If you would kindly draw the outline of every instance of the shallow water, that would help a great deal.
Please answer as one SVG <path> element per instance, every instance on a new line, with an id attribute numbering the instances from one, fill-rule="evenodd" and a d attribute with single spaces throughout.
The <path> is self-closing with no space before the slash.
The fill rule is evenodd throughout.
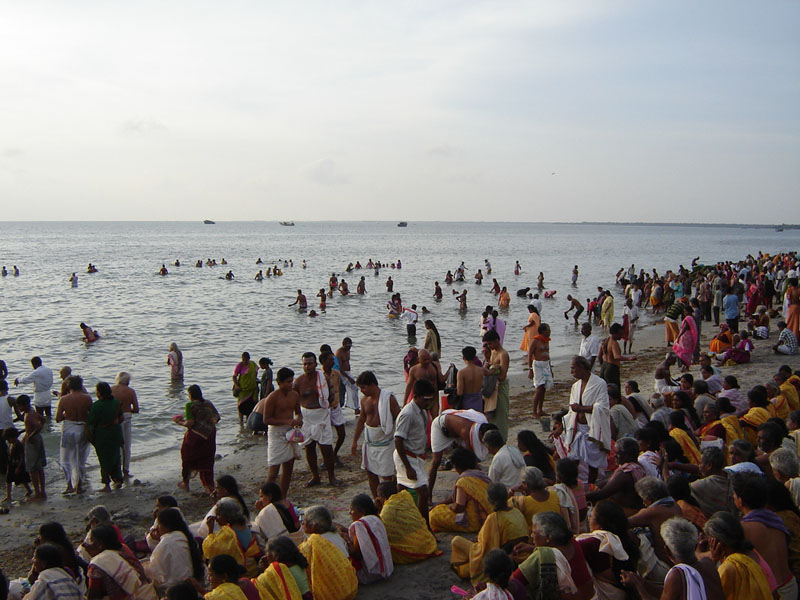
<path id="1" fill-rule="evenodd" d="M 580 335 L 563 316 L 567 294 L 575 292 L 582 302 L 600 286 L 610 286 L 620 266 L 666 269 L 689 264 L 697 254 L 706 263 L 768 251 L 796 250 L 800 245 L 800 232 L 765 229 L 499 223 L 409 223 L 408 229 L 384 222 L 299 222 L 292 228 L 269 222 L 201 224 L 185 223 L 0 223 L 0 264 L 20 266 L 21 276 L 0 279 L 3 300 L 0 357 L 9 365 L 10 379 L 29 372 L 29 357 L 39 354 L 54 371 L 68 363 L 91 390 L 99 380 L 111 381 L 121 369 L 130 372 L 143 412 L 134 421 L 134 455 L 141 457 L 179 446 L 182 431 L 169 420 L 186 402 L 183 386 L 171 386 L 166 358 L 169 342 L 177 342 L 185 355 L 186 385 L 198 383 L 224 416 L 218 440 L 231 443 L 239 435 L 230 376 L 244 349 L 255 359 L 270 356 L 274 370 L 287 365 L 299 373 L 301 353 L 327 343 L 336 349 L 345 335 L 353 338 L 352 370 L 374 370 L 382 386 L 403 394 L 402 358 L 410 344 L 403 321 L 386 318 L 386 277 L 391 275 L 405 305 L 427 305 L 443 339 L 443 362 L 460 364 L 460 349 L 467 344 L 479 346 L 479 319 L 485 304 L 496 304 L 490 290 L 493 276 L 512 293 L 511 308 L 502 316 L 508 323 L 505 346 L 510 350 L 515 370 L 521 372 L 520 331 L 527 318 L 526 302 L 514 296 L 518 288 L 535 286 L 539 270 L 545 273 L 545 289 L 558 289 L 556 299 L 544 301 L 543 320 L 551 324 L 554 360 L 576 352 Z M 330 299 L 326 313 L 315 319 L 288 307 L 300 287 L 308 297 L 310 309 L 318 305 L 314 295 L 334 271 L 340 276 L 348 262 L 365 264 L 371 258 L 389 263 L 401 258 L 404 268 L 344 274 L 354 295 Z M 264 268 L 281 258 L 295 260 L 282 277 L 255 282 L 256 258 L 263 258 Z M 463 259 L 469 270 L 466 284 L 443 285 L 446 269 L 454 270 Z M 83 321 L 100 331 L 102 339 L 91 345 L 83 343 L 78 323 Z M 459 314 L 451 289 L 469 289 L 467 314 Z M 495 270 L 477 287 L 471 278 L 487 257 Z M 227 258 L 228 266 L 194 268 L 196 259 Z M 446 296 L 439 304 L 432 299 L 434 280 L 441 282 Z M 359 276 L 365 275 L 368 294 L 360 298 L 354 294 Z M 581 274 L 576 289 L 569 285 L 572 266 L 577 263 Z M 47 439 L 51 464 L 55 464 L 56 434 Z M 68 279 L 73 270 L 79 275 L 79 287 L 71 289 Z M 523 274 L 513 276 L 514 260 L 522 262 Z M 85 274 L 89 261 L 98 266 L 99 274 Z M 157 275 L 162 262 L 170 269 L 167 277 Z M 228 268 L 236 274 L 234 282 L 223 279 Z M 425 331 L 420 321 L 418 342 L 421 346 Z M 178 257 L 184 266 L 171 266 Z"/>

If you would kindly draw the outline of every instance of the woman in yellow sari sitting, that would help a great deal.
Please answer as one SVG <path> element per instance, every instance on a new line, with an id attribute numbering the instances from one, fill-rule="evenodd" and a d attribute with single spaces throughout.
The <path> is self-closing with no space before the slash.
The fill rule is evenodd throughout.
<path id="1" fill-rule="evenodd" d="M 477 468 L 477 458 L 472 452 L 464 448 L 458 447 L 451 454 L 451 461 L 459 477 L 454 487 L 453 494 L 449 500 L 432 508 L 429 514 L 429 518 L 431 530 L 435 532 L 447 531 L 468 532 L 477 532 L 492 509 L 486 497 L 486 490 L 491 481 L 488 476 Z"/>
<path id="2" fill-rule="evenodd" d="M 266 554 L 260 561 L 260 566 L 265 570 L 257 577 L 252 580 L 262 600 L 313 600 L 306 571 L 309 563 L 289 536 L 280 536 L 269 539 Z"/>
<path id="3" fill-rule="evenodd" d="M 314 600 L 352 600 L 358 592 L 358 581 L 355 570 L 350 561 L 346 546 L 340 536 L 333 529 L 331 513 L 323 506 L 318 505 L 307 508 L 304 517 L 304 529 L 309 538 L 300 545 L 300 550 L 309 564 L 307 571 Z"/>
<path id="4" fill-rule="evenodd" d="M 210 533 L 203 542 L 202 546 L 204 559 L 209 560 L 219 555 L 226 554 L 232 556 L 239 564 L 246 568 L 247 577 L 255 577 L 259 572 L 258 562 L 264 551 L 259 545 L 256 536 L 250 529 L 244 516 L 240 503 L 234 498 L 226 497 L 219 500 L 216 505 L 216 516 L 212 515 L 206 518 L 206 524 Z M 219 525 L 215 532 L 215 523 Z"/>
<path id="5" fill-rule="evenodd" d="M 701 456 L 699 449 L 692 435 L 687 431 L 686 427 L 685 418 L 682 411 L 675 411 L 670 416 L 670 425 L 669 434 L 681 447 L 686 458 L 694 465 L 699 465 Z"/>
<path id="6" fill-rule="evenodd" d="M 210 562 L 208 570 L 208 579 L 212 589 L 203 596 L 207 600 L 248 600 L 238 583 L 239 576 L 242 568 L 235 558 L 226 554 L 219 554 L 213 558 Z"/>
<path id="7" fill-rule="evenodd" d="M 386 529 L 391 551 L 392 559 L 395 564 L 409 564 L 421 561 L 427 558 L 441 554 L 437 547 L 437 541 L 429 529 L 410 493 L 406 490 L 398 491 L 396 484 L 392 482 L 382 482 L 377 486 L 378 502 L 381 509 L 380 516 Z"/>
<path id="8" fill-rule="evenodd" d="M 533 516 L 540 512 L 551 512 L 562 513 L 562 511 L 557 493 L 546 488 L 542 471 L 536 467 L 524 467 L 521 473 L 522 479 L 521 488 L 525 495 L 513 496 L 511 500 L 513 505 L 521 511 L 530 527 Z M 564 519 L 569 523 L 569 513 Z"/>
<path id="9" fill-rule="evenodd" d="M 745 538 L 744 531 L 737 518 L 727 512 L 721 511 L 714 514 L 706 523 L 703 530 L 707 540 L 712 559 L 719 565 L 718 570 L 726 600 L 769 600 L 773 597 L 765 575 L 759 564 L 758 558 L 753 549 L 753 545 Z"/>
<path id="10" fill-rule="evenodd" d="M 720 332 L 711 339 L 709 346 L 710 351 L 716 354 L 723 353 L 731 347 L 733 343 L 733 335 L 727 323 L 720 324 Z"/>
<path id="11" fill-rule="evenodd" d="M 488 515 L 474 543 L 460 536 L 455 536 L 451 542 L 452 551 L 450 564 L 461 578 L 469 578 L 473 585 L 487 580 L 483 570 L 483 561 L 487 553 L 496 548 L 502 548 L 508 552 L 512 551 L 516 543 L 526 541 L 529 534 L 529 526 L 521 512 L 508 504 L 508 489 L 501 483 L 491 483 L 487 489 L 487 499 L 495 511 Z"/>
<path id="12" fill-rule="evenodd" d="M 772 416 L 768 409 L 769 401 L 767 397 L 767 392 L 765 386 L 757 385 L 750 390 L 747 395 L 749 406 L 749 410 L 740 419 L 740 423 L 745 434 L 745 439 L 751 443 L 754 447 L 757 446 L 757 428 L 764 423 Z"/>

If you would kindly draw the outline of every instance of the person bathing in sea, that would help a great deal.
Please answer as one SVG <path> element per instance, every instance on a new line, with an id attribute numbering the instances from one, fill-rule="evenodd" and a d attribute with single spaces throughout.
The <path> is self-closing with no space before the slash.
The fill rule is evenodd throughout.
<path id="1" fill-rule="evenodd" d="M 301 289 L 297 289 L 297 296 L 295 301 L 287 306 L 291 307 L 298 304 L 298 309 L 301 313 L 307 310 L 307 300 Z M 321 289 L 320 292 L 324 292 Z M 323 297 L 323 303 L 324 301 L 324 295 Z"/>
<path id="2" fill-rule="evenodd" d="M 86 342 L 89 343 L 96 341 L 100 336 L 98 332 L 87 325 L 81 321 L 80 326 Z"/>

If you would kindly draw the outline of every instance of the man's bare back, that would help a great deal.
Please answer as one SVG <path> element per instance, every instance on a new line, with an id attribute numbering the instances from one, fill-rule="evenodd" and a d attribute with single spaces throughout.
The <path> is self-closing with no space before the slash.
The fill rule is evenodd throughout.
<path id="1" fill-rule="evenodd" d="M 60 422 L 67 420 L 77 422 L 86 422 L 88 418 L 88 414 L 92 404 L 91 396 L 79 391 L 73 391 L 59 398 L 56 413 L 56 422 Z"/>
<path id="2" fill-rule="evenodd" d="M 135 391 L 127 385 L 117 384 L 111 387 L 113 396 L 120 402 L 120 409 L 122 413 L 138 413 L 139 409 L 138 402 Z"/>
<path id="3" fill-rule="evenodd" d="M 407 402 L 411 396 L 411 392 L 416 381 L 427 380 L 437 389 L 440 377 L 440 374 L 435 366 L 432 363 L 427 365 L 418 364 L 412 367 L 409 371 L 408 383 L 406 387 L 405 400 Z"/>
<path id="4" fill-rule="evenodd" d="M 484 369 L 478 366 L 474 363 L 465 361 L 465 365 L 457 374 L 457 393 L 459 396 L 467 394 L 473 394 L 481 392 L 483 383 Z"/>

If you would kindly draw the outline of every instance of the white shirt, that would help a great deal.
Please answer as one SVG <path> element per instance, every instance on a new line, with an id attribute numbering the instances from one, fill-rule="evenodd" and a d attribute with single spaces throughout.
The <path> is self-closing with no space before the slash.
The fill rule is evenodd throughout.
<path id="1" fill-rule="evenodd" d="M 502 483 L 508 488 L 514 487 L 519 485 L 521 480 L 520 475 L 521 468 L 525 466 L 525 461 L 520 451 L 516 448 L 505 444 L 494 456 L 489 469 L 488 474 L 491 480 L 496 483 Z"/>
<path id="2" fill-rule="evenodd" d="M 4 430 L 13 427 L 13 419 L 14 417 L 12 409 L 8 402 L 9 397 L 7 394 L 0 397 L 0 430 Z"/>
<path id="3" fill-rule="evenodd" d="M 597 356 L 599 352 L 600 340 L 598 336 L 594 334 L 590 334 L 588 337 L 584 337 L 581 341 L 579 355 L 589 360 L 593 357 Z"/>
<path id="4" fill-rule="evenodd" d="M 406 308 L 403 315 L 408 325 L 415 325 L 418 320 L 418 312 Z"/>
<path id="5" fill-rule="evenodd" d="M 172 531 L 161 536 L 158 544 L 152 552 L 149 563 L 145 565 L 145 571 L 157 587 L 169 586 L 194 576 L 192 565 L 191 556 L 186 536 L 181 531 Z"/>
<path id="6" fill-rule="evenodd" d="M 542 300 L 540 299 L 531 299 L 530 304 L 534 306 L 537 310 L 540 316 L 542 315 Z"/>
<path id="7" fill-rule="evenodd" d="M 630 327 L 635 327 L 637 321 L 639 317 L 639 311 L 638 307 L 634 304 L 634 306 L 630 308 L 626 306 L 623 311 L 623 315 L 628 315 L 628 318 Z"/>
<path id="8" fill-rule="evenodd" d="M 39 407 L 46 406 L 50 406 L 51 402 L 51 398 L 50 391 L 53 385 L 54 378 L 52 370 L 44 365 L 40 365 L 29 374 L 21 379 L 21 383 L 26 384 L 33 383 L 34 387 L 34 405 Z"/>

